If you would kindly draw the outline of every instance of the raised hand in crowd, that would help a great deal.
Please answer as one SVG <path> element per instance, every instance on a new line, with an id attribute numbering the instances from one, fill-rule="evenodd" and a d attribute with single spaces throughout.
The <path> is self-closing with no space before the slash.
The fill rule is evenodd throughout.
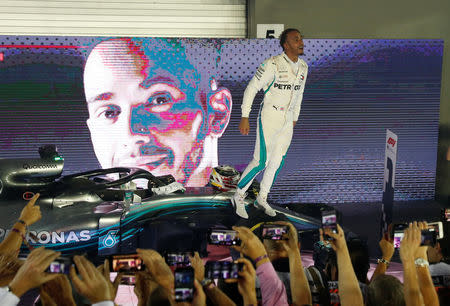
<path id="1" fill-rule="evenodd" d="M 194 256 L 189 256 L 190 261 L 191 265 L 193 268 L 195 273 L 195 277 L 200 283 L 204 280 L 205 276 L 205 267 L 203 263 L 203 261 L 200 257 L 198 252 L 196 252 L 195 251 Z"/>
<path id="2" fill-rule="evenodd" d="M 417 276 L 418 278 L 419 286 L 422 296 L 425 305 L 439 305 L 439 299 L 432 280 L 429 269 L 429 265 L 427 256 L 427 252 L 428 246 L 422 245 L 424 246 L 419 245 L 414 255 Z M 417 226 L 421 232 L 423 230 L 428 230 L 428 224 L 425 222 L 418 222 Z"/>
<path id="3" fill-rule="evenodd" d="M 103 274 L 88 260 L 82 256 L 74 256 L 73 260 L 77 268 L 81 278 L 76 274 L 74 266 L 71 267 L 70 272 L 70 276 L 74 287 L 78 293 L 89 299 L 91 303 L 95 304 L 101 302 L 109 301 L 113 302 L 115 297 L 111 291 L 110 283 L 105 278 Z"/>
<path id="4" fill-rule="evenodd" d="M 236 305 L 223 291 L 216 287 L 214 281 L 209 279 L 205 279 L 205 267 L 202 260 L 197 252 L 195 252 L 194 256 L 190 258 L 191 265 L 194 270 L 195 278 L 198 282 L 202 284 L 202 287 L 206 295 L 211 301 L 215 305 L 219 306 L 224 305 L 222 306 L 229 305 Z"/>
<path id="5" fill-rule="evenodd" d="M 240 258 L 235 261 L 244 265 L 242 271 L 238 272 L 239 277 L 238 280 L 238 289 L 243 298 L 243 305 L 257 305 L 257 301 L 255 284 L 256 280 L 256 272 L 251 262 L 245 258 Z"/>
<path id="6" fill-rule="evenodd" d="M 23 261 L 18 259 L 15 255 L 9 254 L 1 254 L 0 252 L 0 287 L 4 287 L 8 285 L 12 280 L 15 276 L 17 272 L 23 264 Z"/>
<path id="7" fill-rule="evenodd" d="M 286 290 L 283 283 L 278 276 L 269 259 L 263 244 L 260 240 L 249 228 L 243 227 L 238 227 L 234 226 L 233 228 L 237 233 L 238 238 L 241 240 L 240 246 L 234 246 L 232 247 L 244 255 L 252 259 L 256 267 L 256 273 L 260 282 L 262 301 L 262 305 L 288 305 Z"/>
<path id="8" fill-rule="evenodd" d="M 116 277 L 113 282 L 111 282 L 110 275 L 109 260 L 107 259 L 106 258 L 103 264 L 98 266 L 97 269 L 103 276 L 107 282 L 109 287 L 109 291 L 111 294 L 110 299 L 107 300 L 114 300 L 117 294 L 118 287 L 124 273 L 122 272 L 117 273 Z"/>
<path id="9" fill-rule="evenodd" d="M 15 295 L 20 298 L 24 293 L 33 288 L 35 288 L 59 276 L 58 275 L 44 272 L 49 266 L 61 253 L 46 249 L 41 247 L 33 250 L 29 255 L 24 263 L 17 272 L 15 276 L 9 285 L 11 292 Z"/>
<path id="10" fill-rule="evenodd" d="M 41 214 L 40 207 L 35 204 L 40 195 L 39 192 L 32 197 L 22 210 L 18 221 L 14 225 L 7 237 L 0 243 L 0 253 L 4 253 L 15 254 L 17 255 L 21 245 L 26 236 L 27 231 L 29 226 L 41 219 Z"/>
<path id="11" fill-rule="evenodd" d="M 331 229 L 328 228 L 324 229 L 324 233 L 332 238 L 330 242 L 332 247 L 336 252 L 338 269 L 338 282 L 341 305 L 345 306 L 348 305 L 364 305 L 363 299 L 359 284 L 353 268 L 346 242 L 343 229 L 337 223 L 337 233 L 333 233 Z"/>
<path id="12" fill-rule="evenodd" d="M 206 296 L 201 284 L 196 280 L 194 280 L 194 294 L 193 299 L 191 305 L 196 306 L 206 306 Z"/>
<path id="13" fill-rule="evenodd" d="M 138 299 L 138 306 L 145 306 L 150 305 L 149 302 L 151 296 L 153 295 L 152 303 L 155 305 L 162 304 L 163 302 L 168 300 L 171 301 L 167 290 L 163 288 L 156 282 L 153 279 L 149 273 L 145 271 L 140 271 L 135 274 L 136 281 L 135 279 L 134 292 Z M 164 291 L 159 294 L 152 295 L 157 291 Z"/>
<path id="14" fill-rule="evenodd" d="M 29 226 L 40 220 L 42 216 L 41 215 L 40 206 L 36 205 L 35 204 L 40 195 L 39 193 L 36 193 L 29 201 L 22 210 L 20 215 L 19 220 L 23 220 L 26 224 L 28 226 Z"/>
<path id="15" fill-rule="evenodd" d="M 371 281 L 377 276 L 385 273 L 388 267 L 393 255 L 395 251 L 395 247 L 394 246 L 392 237 L 390 235 L 392 225 L 393 224 L 389 225 L 387 233 L 384 233 L 384 234 L 382 238 L 379 242 L 379 246 L 382 253 L 382 257 L 378 260 L 378 264 L 372 276 Z"/>
<path id="16" fill-rule="evenodd" d="M 154 280 L 161 286 L 167 290 L 171 293 L 175 292 L 174 291 L 174 276 L 170 268 L 166 263 L 164 259 L 157 251 L 149 249 L 137 249 L 137 252 L 147 268 L 147 270 Z"/>
<path id="17" fill-rule="evenodd" d="M 287 252 L 288 256 L 299 254 L 299 250 L 300 248 L 299 244 L 297 231 L 296 229 L 291 223 L 283 221 L 275 221 L 277 222 L 273 222 L 273 224 L 283 225 L 288 227 L 288 233 L 284 235 L 284 239 L 276 241 L 276 242 L 281 244 L 286 252 Z"/>
<path id="18" fill-rule="evenodd" d="M 60 305 L 71 306 L 76 306 L 72 293 L 72 288 L 69 280 L 66 275 L 62 274 L 57 274 L 57 277 L 41 285 L 40 290 L 40 296 L 41 302 L 43 306 L 56 306 Z"/>
<path id="19" fill-rule="evenodd" d="M 400 247 L 400 256 L 403 266 L 404 288 L 404 293 L 406 305 L 423 305 L 423 300 L 420 291 L 418 279 L 415 266 L 415 255 L 417 250 L 420 245 L 420 241 L 421 235 L 419 227 L 417 226 L 417 222 L 413 222 L 415 223 L 410 223 L 409 227 L 404 231 L 404 235 L 401 242 Z"/>
<path id="20" fill-rule="evenodd" d="M 308 305 L 312 303 L 312 298 L 309 284 L 304 269 L 301 259 L 300 249 L 297 230 L 291 223 L 283 221 L 278 221 L 274 224 L 286 225 L 289 229 L 287 235 L 287 240 L 281 240 L 276 242 L 281 244 L 287 253 L 289 258 L 290 285 L 291 289 L 292 301 L 293 305 Z"/>
<path id="21" fill-rule="evenodd" d="M 241 241 L 241 244 L 238 246 L 233 246 L 233 248 L 254 261 L 256 268 L 265 263 L 271 262 L 270 261 L 267 255 L 266 249 L 261 241 L 249 228 L 241 226 L 240 227 L 234 226 L 233 229 L 238 233 L 238 237 Z"/>

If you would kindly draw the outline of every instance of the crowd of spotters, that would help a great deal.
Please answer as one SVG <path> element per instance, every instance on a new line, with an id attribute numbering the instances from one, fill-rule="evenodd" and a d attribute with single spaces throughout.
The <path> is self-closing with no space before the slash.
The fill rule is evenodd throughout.
<path id="1" fill-rule="evenodd" d="M 438 285 L 433 284 L 432 274 L 450 276 L 448 244 L 421 246 L 421 229 L 428 227 L 425 222 L 413 222 L 405 229 L 399 252 L 403 268 L 403 283 L 395 277 L 385 274 L 394 253 L 394 246 L 390 236 L 385 235 L 379 243 L 382 255 L 371 279 L 366 278 L 369 268 L 369 257 L 367 245 L 359 239 L 346 240 L 343 229 L 338 225 L 336 234 L 328 229 L 320 230 L 320 241 L 315 242 L 314 265 L 308 268 L 303 267 L 297 231 L 291 223 L 275 220 L 276 224 L 285 225 L 290 229 L 283 240 L 273 240 L 261 239 L 256 226 L 251 229 L 243 226 L 233 227 L 241 241 L 240 245 L 232 246 L 232 253 L 238 254 L 236 261 L 242 266 L 237 279 L 215 281 L 206 277 L 204 262 L 197 253 L 189 258 L 195 275 L 193 299 L 189 302 L 176 303 L 175 298 L 175 281 L 173 271 L 157 251 L 139 248 L 136 252 L 145 265 L 145 270 L 136 272 L 134 290 L 140 305 L 172 305 L 176 304 L 195 305 L 339 305 L 436 305 L 449 303 L 448 291 L 442 291 L 440 297 Z M 99 268 L 83 256 L 74 256 L 72 265 L 68 274 L 48 273 L 48 266 L 62 254 L 42 247 L 33 249 L 25 260 L 19 260 L 17 256 L 29 226 L 41 218 L 40 207 L 35 205 L 38 194 L 23 209 L 18 221 L 0 245 L 0 305 L 17 305 L 24 294 L 37 287 L 39 291 L 38 305 L 83 305 L 88 304 L 105 306 L 114 304 L 122 273 L 111 282 L 108 259 Z"/>

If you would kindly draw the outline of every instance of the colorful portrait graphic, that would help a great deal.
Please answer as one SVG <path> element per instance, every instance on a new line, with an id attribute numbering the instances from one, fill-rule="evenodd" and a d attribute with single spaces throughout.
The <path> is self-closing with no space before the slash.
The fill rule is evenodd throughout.
<path id="1" fill-rule="evenodd" d="M 178 182 L 188 186 L 205 186 L 208 182 L 212 167 L 217 166 L 217 141 L 226 129 L 231 115 L 232 101 L 230 90 L 218 86 L 218 81 L 209 73 L 200 71 L 189 62 L 181 42 L 176 40 L 133 38 L 103 40 L 90 52 L 84 70 L 84 88 L 89 114 L 87 122 L 96 156 L 103 168 L 120 167 L 137 167 L 148 171 L 157 176 L 172 174 Z"/>
<path id="2" fill-rule="evenodd" d="M 0 36 L 0 158 L 37 158 L 39 145 L 55 144 L 64 159 L 64 175 L 101 168 L 118 167 L 139 167 L 158 175 L 172 174 L 183 185 L 201 187 L 207 185 L 211 169 L 217 165 L 231 165 L 241 172 L 251 159 L 256 135 L 256 121 L 263 95 L 261 91 L 255 98 L 250 115 L 250 132 L 248 136 L 241 135 L 238 129 L 244 90 L 260 64 L 266 59 L 282 52 L 277 39 L 246 39 L 136 38 L 61 36 Z M 305 39 L 303 60 L 308 63 L 309 73 L 299 118 L 285 162 L 271 190 L 268 202 L 276 204 L 305 203 L 350 203 L 381 202 L 382 196 L 386 128 L 398 135 L 398 145 L 394 201 L 426 200 L 435 198 L 435 188 L 443 46 L 443 40 L 325 39 Z"/>

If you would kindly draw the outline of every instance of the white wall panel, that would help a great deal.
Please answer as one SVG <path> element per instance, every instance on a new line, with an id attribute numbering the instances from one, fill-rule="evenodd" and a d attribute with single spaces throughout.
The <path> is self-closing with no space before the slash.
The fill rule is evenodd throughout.
<path id="1" fill-rule="evenodd" d="M 50 0 L 43 1 L 23 0 L 2 0 L 0 10 L 0 35 L 90 35 L 113 36 L 118 35 L 127 36 L 192 37 L 228 37 L 245 38 L 247 34 L 246 0 L 213 0 L 209 1 L 191 0 L 184 1 L 180 0 L 158 1 L 143 0 L 117 1 L 98 0 L 94 1 L 84 0 L 79 1 L 65 0 L 54 1 Z"/>

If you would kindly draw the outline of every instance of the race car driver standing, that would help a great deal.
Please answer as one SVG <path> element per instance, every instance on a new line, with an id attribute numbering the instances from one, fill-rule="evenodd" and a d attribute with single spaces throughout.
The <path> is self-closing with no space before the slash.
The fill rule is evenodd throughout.
<path id="1" fill-rule="evenodd" d="M 249 131 L 249 115 L 254 98 L 259 90 L 264 89 L 264 98 L 260 108 L 257 125 L 257 133 L 254 153 L 252 161 L 248 164 L 239 181 L 236 191 L 231 200 L 237 215 L 243 218 L 248 218 L 245 206 L 246 191 L 257 174 L 264 170 L 263 178 L 260 184 L 260 190 L 254 205 L 259 208 L 264 210 L 267 215 L 275 217 L 276 213 L 267 202 L 267 196 L 278 173 L 284 163 L 284 159 L 292 138 L 294 127 L 298 119 L 308 70 L 308 66 L 305 61 L 298 57 L 303 54 L 303 39 L 301 33 L 296 29 L 289 28 L 283 31 L 280 37 L 280 44 L 285 51 L 279 55 L 271 57 L 262 63 L 249 83 L 244 93 L 242 107 L 242 117 L 239 126 L 241 134 L 248 135 Z"/>

